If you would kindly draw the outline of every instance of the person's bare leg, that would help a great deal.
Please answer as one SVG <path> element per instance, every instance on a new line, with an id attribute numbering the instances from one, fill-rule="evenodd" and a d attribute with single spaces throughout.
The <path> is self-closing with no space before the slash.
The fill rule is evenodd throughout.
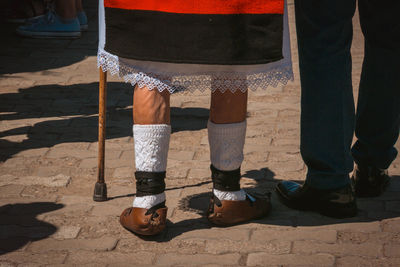
<path id="1" fill-rule="evenodd" d="M 136 181 L 142 180 L 143 172 L 145 177 L 161 175 L 165 177 L 170 134 L 171 130 L 170 121 L 170 95 L 168 91 L 160 92 L 156 89 L 150 90 L 146 87 L 140 88 L 136 86 L 134 90 L 133 99 L 133 122 L 134 120 L 133 132 L 135 145 Z M 165 184 L 163 178 L 153 178 L 159 182 L 153 189 L 141 192 L 141 188 L 137 185 L 137 196 L 134 201 L 133 207 L 149 208 L 162 202 L 165 201 Z"/>
<path id="2" fill-rule="evenodd" d="M 58 15 L 63 18 L 66 19 L 76 18 L 77 17 L 76 0 L 56 0 L 55 3 L 55 10 Z"/>
<path id="3" fill-rule="evenodd" d="M 123 226 L 136 233 L 144 235 L 153 235 L 158 233 L 165 229 L 167 208 L 165 205 L 165 178 L 170 135 L 171 131 L 170 122 L 170 94 L 166 91 L 161 93 L 156 89 L 150 91 L 147 87 L 139 88 L 137 85 L 134 90 L 133 99 L 133 117 L 134 121 L 133 132 L 135 148 L 135 160 L 136 170 L 135 174 L 136 184 L 136 195 L 131 208 L 124 210 L 120 217 L 120 221 Z"/>
<path id="4" fill-rule="evenodd" d="M 222 93 L 217 89 L 211 97 L 210 119 L 208 123 L 208 133 L 210 149 L 211 169 L 213 174 L 226 171 L 236 173 L 231 175 L 232 177 L 225 181 L 227 185 L 222 185 L 214 184 L 214 194 L 221 200 L 244 200 L 246 196 L 244 191 L 240 189 L 239 183 L 240 175 L 240 167 L 243 160 L 243 151 L 246 129 L 247 97 L 247 91 L 243 93 L 239 89 L 233 93 L 228 90 Z M 233 188 L 226 189 L 231 186 L 235 187 Z M 234 180 L 234 183 L 230 183 Z"/>
<path id="5" fill-rule="evenodd" d="M 245 141 L 246 131 L 247 95 L 247 91 L 244 93 L 237 89 L 234 93 L 227 91 L 222 93 L 217 90 L 212 94 L 211 101 L 211 110 L 210 119 L 208 123 L 208 133 L 210 149 L 211 167 L 211 174 L 213 185 L 213 193 L 207 214 L 208 220 L 217 225 L 226 226 L 244 222 L 265 216 L 269 211 L 271 206 L 268 198 L 261 198 L 252 196 L 246 193 L 240 186 L 240 179 L 241 177 L 240 168 L 244 158 L 243 151 Z"/>
<path id="6" fill-rule="evenodd" d="M 170 125 L 170 95 L 168 91 L 159 92 L 157 89 L 150 90 L 146 87 L 140 88 L 136 86 L 134 90 L 133 99 L 133 120 L 135 124 L 147 125 L 150 124 L 165 124 Z"/>
<path id="7" fill-rule="evenodd" d="M 214 91 L 211 96 L 210 118 L 211 122 L 218 124 L 237 123 L 242 122 L 246 119 L 247 107 L 247 101 L 248 95 L 247 91 L 243 93 L 239 89 L 234 93 L 228 90 L 222 93 L 218 90 Z"/>

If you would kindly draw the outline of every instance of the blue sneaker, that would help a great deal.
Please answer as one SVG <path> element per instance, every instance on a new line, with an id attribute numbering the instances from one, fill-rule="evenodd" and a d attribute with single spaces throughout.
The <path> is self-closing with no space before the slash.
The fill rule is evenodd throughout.
<path id="1" fill-rule="evenodd" d="M 71 19 L 65 20 L 60 17 L 55 13 L 50 11 L 42 18 L 38 19 L 35 23 L 27 25 L 19 26 L 16 31 L 19 35 L 27 37 L 38 38 L 78 38 L 81 36 L 80 25 L 78 18 Z"/>
<path id="2" fill-rule="evenodd" d="M 83 31 L 87 31 L 88 29 L 88 20 L 85 12 L 83 11 L 81 11 L 77 13 L 77 15 L 80 25 L 80 30 Z"/>

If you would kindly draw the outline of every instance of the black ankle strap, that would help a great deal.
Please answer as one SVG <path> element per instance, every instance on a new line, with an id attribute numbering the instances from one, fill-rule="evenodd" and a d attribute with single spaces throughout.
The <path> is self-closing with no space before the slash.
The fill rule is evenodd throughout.
<path id="1" fill-rule="evenodd" d="M 216 168 L 212 165 L 210 165 L 210 167 L 212 174 L 213 187 L 218 190 L 225 191 L 236 191 L 240 190 L 240 180 L 241 176 L 240 172 L 240 168 L 230 171 L 223 171 Z"/>
<path id="2" fill-rule="evenodd" d="M 149 172 L 137 171 L 136 173 L 135 171 L 136 185 L 136 196 L 141 197 L 141 196 L 154 195 L 159 194 L 165 191 L 165 181 L 166 172 Z"/>

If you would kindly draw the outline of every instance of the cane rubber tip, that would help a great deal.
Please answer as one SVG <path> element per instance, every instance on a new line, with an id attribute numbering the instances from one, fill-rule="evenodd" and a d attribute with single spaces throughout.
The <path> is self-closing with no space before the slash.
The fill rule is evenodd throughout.
<path id="1" fill-rule="evenodd" d="M 106 183 L 102 183 L 96 182 L 94 190 L 93 200 L 99 202 L 106 201 L 107 199 L 107 188 Z"/>

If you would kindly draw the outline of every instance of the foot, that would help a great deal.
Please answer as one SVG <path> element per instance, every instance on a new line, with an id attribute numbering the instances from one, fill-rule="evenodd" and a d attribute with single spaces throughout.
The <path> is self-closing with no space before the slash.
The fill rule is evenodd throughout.
<path id="1" fill-rule="evenodd" d="M 48 12 L 45 16 L 39 19 L 34 23 L 21 26 L 16 29 L 17 33 L 22 36 L 36 38 L 78 38 L 81 36 L 80 25 L 78 18 L 72 19 L 64 20 L 56 14 L 52 12 Z"/>
<path id="2" fill-rule="evenodd" d="M 164 230 L 166 226 L 167 207 L 165 205 L 165 201 L 149 209 L 133 207 L 128 208 L 123 211 L 120 217 L 120 222 L 123 227 L 137 234 L 142 235 L 149 236 L 158 234 Z"/>
<path id="3" fill-rule="evenodd" d="M 375 197 L 381 195 L 385 190 L 389 183 L 390 179 L 387 170 L 381 169 L 375 168 L 377 167 L 356 165 L 353 173 L 352 180 L 355 189 L 355 193 L 357 197 Z"/>
<path id="4" fill-rule="evenodd" d="M 322 190 L 311 187 L 306 183 L 303 185 L 290 181 L 280 181 L 276 187 L 276 191 L 284 204 L 289 207 L 294 209 L 315 211 L 323 215 L 336 218 L 343 218 L 352 217 L 357 214 L 357 208 L 355 196 L 350 184 L 342 188 L 330 190 Z"/>
<path id="5" fill-rule="evenodd" d="M 221 226 L 228 226 L 237 224 L 255 219 L 261 218 L 267 215 L 271 209 L 270 198 L 261 199 L 263 198 L 257 198 L 247 194 L 246 199 L 241 201 L 233 200 L 220 200 L 215 196 L 211 197 L 210 202 L 209 208 L 207 212 L 207 217 L 210 222 L 216 225 Z"/>

